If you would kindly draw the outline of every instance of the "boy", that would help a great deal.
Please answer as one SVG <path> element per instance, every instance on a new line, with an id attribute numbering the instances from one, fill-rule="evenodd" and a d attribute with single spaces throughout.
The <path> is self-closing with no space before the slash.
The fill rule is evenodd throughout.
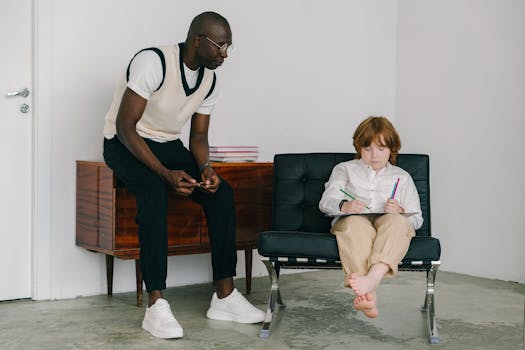
<path id="1" fill-rule="evenodd" d="M 378 316 L 376 290 L 385 275 L 394 276 L 397 272 L 397 266 L 407 252 L 412 237 L 423 222 L 418 193 L 410 174 L 395 165 L 398 152 L 401 146 L 399 135 L 391 123 L 385 117 L 369 117 L 358 126 L 353 137 L 353 144 L 357 153 L 355 159 L 335 165 L 319 204 L 320 209 L 323 213 L 337 217 L 333 220 L 331 232 L 336 236 L 341 261 L 345 275 L 344 282 L 347 287 L 351 287 L 355 294 L 354 307 L 371 319 Z M 403 213 L 412 213 L 407 218 Z M 378 215 L 358 215 L 376 213 Z"/>

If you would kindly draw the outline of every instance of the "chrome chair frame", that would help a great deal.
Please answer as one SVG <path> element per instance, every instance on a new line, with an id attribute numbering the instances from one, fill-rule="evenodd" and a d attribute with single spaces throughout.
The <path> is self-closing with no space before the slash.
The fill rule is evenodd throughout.
<path id="1" fill-rule="evenodd" d="M 328 261 L 319 259 L 314 264 L 308 263 L 308 258 L 296 258 L 297 263 L 290 263 L 288 259 L 283 257 L 276 259 L 265 257 L 261 258 L 267 270 L 271 281 L 271 285 L 266 313 L 266 317 L 260 331 L 260 338 L 268 338 L 270 334 L 270 326 L 276 311 L 276 303 L 280 309 L 286 307 L 282 299 L 279 287 L 279 274 L 280 268 L 295 269 L 340 269 L 341 267 L 339 260 L 329 265 L 323 265 Z M 427 313 L 427 329 L 429 336 L 429 340 L 431 344 L 437 344 L 440 342 L 435 315 L 435 302 L 434 295 L 436 274 L 441 262 L 439 261 L 431 261 L 429 265 L 421 261 L 412 261 L 409 263 L 402 263 L 399 267 L 400 271 L 426 271 L 426 292 L 423 304 L 419 311 Z"/>

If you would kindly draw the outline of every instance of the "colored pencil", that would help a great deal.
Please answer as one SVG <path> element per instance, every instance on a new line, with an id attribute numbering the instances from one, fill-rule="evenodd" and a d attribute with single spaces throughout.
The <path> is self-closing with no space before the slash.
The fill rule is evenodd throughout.
<path id="1" fill-rule="evenodd" d="M 355 200 L 356 198 L 342 189 L 340 189 L 340 191 L 352 199 Z"/>
<path id="2" fill-rule="evenodd" d="M 397 189 L 400 179 L 401 178 L 397 178 L 397 179 L 392 190 L 391 197 L 389 198 L 394 199 Z"/>

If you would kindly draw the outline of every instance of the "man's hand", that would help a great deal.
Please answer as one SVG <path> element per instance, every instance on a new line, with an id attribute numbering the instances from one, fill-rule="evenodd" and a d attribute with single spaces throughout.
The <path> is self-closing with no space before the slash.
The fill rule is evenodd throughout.
<path id="1" fill-rule="evenodd" d="M 217 175 L 214 170 L 210 167 L 205 167 L 202 172 L 201 175 L 202 181 L 201 186 L 200 188 L 204 191 L 210 193 L 215 193 L 217 190 L 221 182 L 220 178 Z"/>
<path id="2" fill-rule="evenodd" d="M 341 208 L 342 212 L 351 214 L 355 214 L 363 212 L 366 207 L 365 203 L 357 199 L 353 200 L 344 202 Z"/>
<path id="3" fill-rule="evenodd" d="M 175 191 L 179 195 L 184 196 L 188 196 L 192 194 L 195 188 L 199 187 L 200 185 L 199 183 L 183 170 L 168 170 L 167 174 L 166 174 L 165 178 L 168 183 Z"/>
<path id="4" fill-rule="evenodd" d="M 391 199 L 388 199 L 385 205 L 384 210 L 387 213 L 404 213 L 404 209 L 400 206 L 398 201 L 395 199 L 389 198 Z"/>

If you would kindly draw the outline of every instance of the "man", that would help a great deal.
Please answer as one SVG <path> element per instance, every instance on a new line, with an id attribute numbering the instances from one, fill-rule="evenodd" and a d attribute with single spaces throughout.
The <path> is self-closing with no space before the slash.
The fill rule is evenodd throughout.
<path id="1" fill-rule="evenodd" d="M 162 338 L 178 338 L 183 336 L 183 329 L 173 315 L 169 304 L 163 297 L 162 290 L 166 288 L 167 260 L 167 216 L 168 192 L 173 189 L 178 195 L 187 196 L 202 205 L 206 215 L 212 250 L 211 254 L 215 289 L 206 317 L 213 319 L 249 323 L 263 322 L 265 313 L 252 305 L 233 287 L 233 278 L 236 272 L 236 258 L 235 239 L 236 227 L 232 188 L 219 178 L 209 163 L 208 127 L 211 113 L 217 101 L 217 85 L 214 70 L 223 63 L 232 44 L 232 36 L 229 24 L 225 18 L 215 12 L 204 12 L 193 19 L 185 42 L 177 45 L 141 50 L 131 61 L 125 76 L 116 90 L 112 104 L 105 118 L 104 135 L 104 158 L 106 162 L 136 197 L 139 232 L 141 270 L 149 296 L 149 300 L 142 327 L 154 336 Z M 185 148 L 179 138 L 181 129 L 191 116 L 189 150 Z"/>

